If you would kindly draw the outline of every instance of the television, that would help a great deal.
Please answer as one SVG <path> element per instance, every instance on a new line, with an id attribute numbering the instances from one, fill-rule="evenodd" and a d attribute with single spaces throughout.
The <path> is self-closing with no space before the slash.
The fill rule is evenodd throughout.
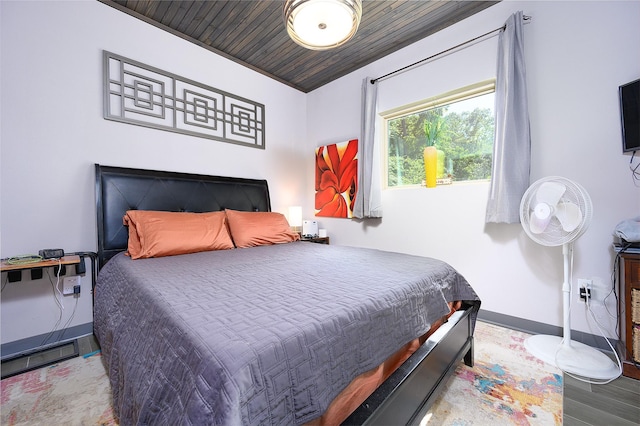
<path id="1" fill-rule="evenodd" d="M 622 130 L 623 152 L 635 151 L 640 149 L 640 79 L 632 82 L 619 86 L 619 91 L 620 107 Z"/>

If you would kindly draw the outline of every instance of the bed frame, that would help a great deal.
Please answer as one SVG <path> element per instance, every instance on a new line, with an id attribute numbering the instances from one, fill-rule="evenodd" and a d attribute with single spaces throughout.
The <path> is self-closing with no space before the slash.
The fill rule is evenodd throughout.
<path id="1" fill-rule="evenodd" d="M 95 164 L 98 241 L 98 268 L 102 267 L 112 256 L 127 249 L 128 231 L 121 220 L 127 210 L 151 210 L 193 212 L 219 211 L 226 208 L 244 211 L 271 211 L 268 186 L 266 180 L 235 178 L 104 166 Z M 473 331 L 478 305 L 467 305 L 456 312 L 347 419 L 343 424 L 387 425 L 392 424 L 417 424 L 427 412 L 462 359 L 469 366 L 473 366 Z"/>

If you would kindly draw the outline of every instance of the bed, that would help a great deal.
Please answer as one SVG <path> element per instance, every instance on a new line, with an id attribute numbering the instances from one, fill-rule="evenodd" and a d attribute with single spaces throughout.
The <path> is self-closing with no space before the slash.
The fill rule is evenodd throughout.
<path id="1" fill-rule="evenodd" d="M 289 241 L 255 239 L 270 226 L 255 226 L 254 217 L 276 218 L 278 214 L 271 211 L 268 184 L 263 180 L 222 177 L 95 165 L 99 272 L 94 294 L 94 332 L 100 344 L 112 387 L 114 412 L 122 424 L 174 425 L 179 424 L 410 424 L 419 422 L 459 363 L 473 364 L 473 331 L 480 302 L 469 283 L 449 265 L 439 260 L 371 249 L 314 244 L 291 237 Z M 131 229 L 142 229 L 135 215 L 161 215 L 172 211 L 172 217 L 200 219 L 204 214 L 223 218 L 234 245 L 180 254 L 157 255 L 136 259 Z M 172 227 L 161 221 L 163 233 Z M 180 235 L 187 235 L 190 228 L 186 225 Z"/>

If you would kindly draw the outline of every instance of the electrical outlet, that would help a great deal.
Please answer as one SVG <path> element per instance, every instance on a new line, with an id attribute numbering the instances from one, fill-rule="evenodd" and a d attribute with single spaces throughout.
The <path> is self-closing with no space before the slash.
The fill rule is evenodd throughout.
<path id="1" fill-rule="evenodd" d="M 593 280 L 589 279 L 578 279 L 578 286 L 580 291 L 579 296 L 580 294 L 580 300 L 585 301 L 585 303 L 587 299 L 591 299 L 592 295 Z"/>
<path id="2" fill-rule="evenodd" d="M 79 287 L 81 283 L 81 277 L 79 276 L 69 276 L 63 278 L 63 289 L 62 291 L 63 295 L 70 295 L 74 294 L 74 287 L 78 286 Z"/>
<path id="3" fill-rule="evenodd" d="M 587 288 L 583 287 L 580 287 L 579 292 L 580 300 L 585 301 L 586 303 L 587 299 L 590 299 L 591 297 L 591 290 Z"/>

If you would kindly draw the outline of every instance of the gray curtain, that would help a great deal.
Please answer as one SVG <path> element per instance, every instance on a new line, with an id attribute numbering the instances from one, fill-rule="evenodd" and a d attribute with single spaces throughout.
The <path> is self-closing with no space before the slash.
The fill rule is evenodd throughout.
<path id="1" fill-rule="evenodd" d="M 362 219 L 382 217 L 382 201 L 380 172 L 379 147 L 376 139 L 377 113 L 377 93 L 378 83 L 371 84 L 371 79 L 367 77 L 363 80 L 362 89 L 362 101 L 361 132 L 358 144 L 358 186 L 353 211 L 353 217 Z"/>
<path id="2" fill-rule="evenodd" d="M 500 32 L 499 40 L 495 99 L 495 134 L 491 183 L 485 223 L 519 223 L 519 207 L 521 199 L 529 185 L 530 173 L 530 145 L 531 147 L 524 54 L 523 27 L 523 13 L 520 11 L 513 14 L 505 23 L 505 29 Z"/>

